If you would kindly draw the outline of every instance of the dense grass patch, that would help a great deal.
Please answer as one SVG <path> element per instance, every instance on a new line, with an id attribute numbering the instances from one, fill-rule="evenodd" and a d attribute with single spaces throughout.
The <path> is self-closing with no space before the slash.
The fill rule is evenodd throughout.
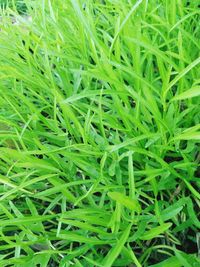
<path id="1" fill-rule="evenodd" d="M 26 5 L 24 0 L 0 0 L 0 8 L 2 9 L 11 8 L 18 12 L 20 14 L 24 14 L 26 11 L 27 10 Z"/>
<path id="2" fill-rule="evenodd" d="M 30 267 L 35 266 L 65 267 L 69 266 L 86 267 L 133 266 L 178 267 L 199 266 L 198 251 L 200 247 L 199 219 L 200 196 L 199 192 L 200 132 L 200 16 L 199 1 L 171 0 L 111 0 L 31 1 L 25 0 L 26 7 L 16 8 L 12 5 L 2 7 L 0 26 L 0 242 L 0 266 Z M 33 18 L 28 20 L 19 14 L 24 11 Z"/>

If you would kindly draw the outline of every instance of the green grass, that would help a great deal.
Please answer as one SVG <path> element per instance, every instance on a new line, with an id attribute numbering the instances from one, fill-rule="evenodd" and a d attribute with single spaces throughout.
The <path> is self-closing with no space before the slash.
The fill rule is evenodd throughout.
<path id="1" fill-rule="evenodd" d="M 110 0 L 32 1 L 26 0 L 26 13 L 32 17 L 32 23 L 19 15 L 20 10 L 11 5 L 1 9 L 0 34 L 0 266 L 31 267 L 46 266 L 65 267 L 69 266 L 84 267 L 96 266 L 179 267 L 199 266 L 198 251 L 200 247 L 199 218 L 200 196 L 199 192 L 200 184 L 200 104 L 200 18 L 199 1 L 171 0 L 126 0 Z M 11 17 L 19 22 L 13 26 Z"/>
<path id="2" fill-rule="evenodd" d="M 25 13 L 27 9 L 26 10 L 26 5 L 24 0 L 0 0 L 0 8 L 4 9 L 9 8 L 11 8 L 18 12 L 19 14 L 23 14 Z"/>

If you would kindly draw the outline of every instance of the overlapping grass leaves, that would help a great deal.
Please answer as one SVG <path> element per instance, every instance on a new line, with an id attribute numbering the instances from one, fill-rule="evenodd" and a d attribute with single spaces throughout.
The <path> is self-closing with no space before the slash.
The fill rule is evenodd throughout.
<path id="1" fill-rule="evenodd" d="M 80 266 L 164 266 L 188 266 L 199 263 L 197 256 L 199 220 L 199 159 L 200 124 L 199 91 L 200 86 L 199 21 L 198 1 L 77 1 L 30 1 L 26 0 L 27 13 L 32 17 L 32 21 L 16 13 L 16 9 L 2 9 L 0 29 L 0 164 L 0 254 L 1 266 Z"/>

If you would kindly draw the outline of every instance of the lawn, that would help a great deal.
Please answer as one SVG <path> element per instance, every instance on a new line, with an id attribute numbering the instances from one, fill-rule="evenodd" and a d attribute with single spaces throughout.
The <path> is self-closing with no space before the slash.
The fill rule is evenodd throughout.
<path id="1" fill-rule="evenodd" d="M 200 94 L 200 0 L 36 0 L 12 1 L 0 0 L 0 267 L 119 267 L 181 267 L 200 266 Z"/>

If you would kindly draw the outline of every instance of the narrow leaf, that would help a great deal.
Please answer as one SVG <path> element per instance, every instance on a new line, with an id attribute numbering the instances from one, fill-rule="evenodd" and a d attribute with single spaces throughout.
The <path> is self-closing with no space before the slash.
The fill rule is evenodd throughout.
<path id="1" fill-rule="evenodd" d="M 164 224 L 150 230 L 143 234 L 143 236 L 139 239 L 144 240 L 150 240 L 154 238 L 163 233 L 171 227 L 172 223 L 164 223 Z"/>
<path id="2" fill-rule="evenodd" d="M 141 208 L 137 200 L 133 200 L 130 198 L 119 192 L 109 192 L 108 195 L 110 198 L 121 204 L 131 210 L 135 211 L 139 213 L 141 212 Z"/>
<path id="3" fill-rule="evenodd" d="M 200 88 L 199 86 L 195 86 L 197 87 L 194 87 L 172 98 L 172 101 L 181 100 L 183 100 L 195 97 L 200 95 Z"/>

